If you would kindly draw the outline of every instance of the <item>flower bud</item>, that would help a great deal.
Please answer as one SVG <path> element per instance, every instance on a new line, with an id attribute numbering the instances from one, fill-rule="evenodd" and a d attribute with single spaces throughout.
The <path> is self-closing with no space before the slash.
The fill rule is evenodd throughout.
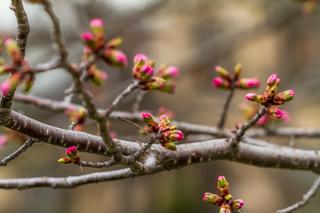
<path id="1" fill-rule="evenodd" d="M 219 213 L 232 213 L 231 209 L 229 204 L 223 204 L 220 208 Z"/>
<path id="2" fill-rule="evenodd" d="M 258 88 L 260 85 L 260 81 L 256 78 L 243 78 L 239 79 L 236 83 L 236 87 L 242 89 L 247 89 Z"/>
<path id="3" fill-rule="evenodd" d="M 106 48 L 104 52 L 104 57 L 105 61 L 111 65 L 120 67 L 124 67 L 128 65 L 128 62 L 127 57 L 122 51 L 114 49 L 108 49 Z"/>
<path id="4" fill-rule="evenodd" d="M 176 150 L 176 146 L 175 143 L 171 142 L 167 142 L 163 144 L 162 144 L 166 149 L 174 151 Z"/>
<path id="5" fill-rule="evenodd" d="M 65 152 L 66 152 L 66 155 L 71 158 L 72 158 L 76 157 L 78 153 L 77 148 L 76 146 L 70 146 L 72 147 L 68 147 Z"/>
<path id="6" fill-rule="evenodd" d="M 292 100 L 295 94 L 295 91 L 293 90 L 286 90 L 282 92 L 280 92 L 274 96 L 273 101 L 273 103 L 277 105 L 281 105 L 284 104 L 284 103 Z"/>
<path id="7" fill-rule="evenodd" d="M 94 65 L 93 65 L 87 69 L 88 77 L 89 78 L 94 82 L 92 83 L 94 83 L 99 86 L 106 80 L 108 79 L 108 77 L 107 73 L 99 69 Z"/>
<path id="8" fill-rule="evenodd" d="M 172 78 L 178 77 L 179 76 L 179 72 L 180 72 L 178 68 L 174 66 L 170 66 L 168 67 L 164 67 L 160 69 L 157 73 L 157 77 L 158 76 L 166 80 Z"/>
<path id="9" fill-rule="evenodd" d="M 166 80 L 162 79 L 164 78 L 156 77 L 152 77 L 152 80 L 150 81 L 145 84 L 145 88 L 143 89 L 148 90 L 157 90 L 164 91 L 166 84 Z"/>
<path id="10" fill-rule="evenodd" d="M 108 42 L 106 46 L 108 47 L 106 48 L 111 48 L 113 49 L 119 47 L 123 42 L 122 38 L 121 37 L 117 37 L 113 39 L 112 39 Z"/>
<path id="11" fill-rule="evenodd" d="M 244 205 L 244 201 L 241 199 L 237 199 L 232 201 L 232 206 L 231 204 L 232 209 L 241 209 Z"/>
<path id="12" fill-rule="evenodd" d="M 147 63 L 147 61 L 151 60 L 145 55 L 141 53 L 137 53 L 139 54 L 136 54 L 133 60 L 134 64 L 141 65 Z"/>
<path id="13" fill-rule="evenodd" d="M 229 188 L 229 184 L 227 180 L 224 176 L 219 176 L 218 178 L 217 185 L 217 189 L 220 191 L 221 195 L 226 196 L 224 195 L 228 194 Z"/>
<path id="14" fill-rule="evenodd" d="M 224 196 L 224 199 L 228 201 L 230 201 L 232 199 L 232 195 L 230 194 L 228 194 Z"/>
<path id="15" fill-rule="evenodd" d="M 222 78 L 228 80 L 230 79 L 230 75 L 229 73 L 224 67 L 220 66 L 216 66 L 214 69 L 215 72 Z"/>
<path id="16" fill-rule="evenodd" d="M 271 74 L 267 80 L 267 85 L 271 87 L 273 86 L 277 86 L 280 82 L 280 78 L 275 74 Z"/>
<path id="17" fill-rule="evenodd" d="M 158 88 L 160 89 L 156 89 L 162 92 L 168 93 L 170 94 L 175 93 L 176 87 L 176 83 L 172 81 L 168 80 L 166 80 L 164 85 L 161 87 Z"/>
<path id="18" fill-rule="evenodd" d="M 90 21 L 90 25 L 91 31 L 92 32 L 94 36 L 95 44 L 96 48 L 98 49 L 103 47 L 105 43 L 105 35 L 103 24 L 104 26 L 103 20 L 101 19 L 93 19 Z"/>
<path id="19" fill-rule="evenodd" d="M 57 162 L 63 164 L 67 164 L 72 163 L 72 159 L 69 157 L 65 157 L 58 159 Z"/>
<path id="20" fill-rule="evenodd" d="M 245 98 L 249 101 L 258 101 L 258 95 L 255 93 L 249 93 L 247 94 L 246 94 Z"/>
<path id="21" fill-rule="evenodd" d="M 223 198 L 218 195 L 207 192 L 203 194 L 202 199 L 205 202 L 211 203 L 216 205 L 219 206 L 223 203 Z"/>
<path id="22" fill-rule="evenodd" d="M 242 68 L 242 64 L 238 63 L 237 63 L 234 68 L 234 74 L 235 80 L 239 79 L 240 73 L 241 75 Z"/>
<path id="23" fill-rule="evenodd" d="M 82 33 L 81 37 L 84 42 L 85 42 L 86 46 L 90 48 L 91 50 L 96 51 L 97 49 L 97 47 L 95 43 L 95 39 L 93 34 L 89 32 L 85 32 L 83 33 Z"/>
<path id="24" fill-rule="evenodd" d="M 31 74 L 26 75 L 25 80 L 23 91 L 26 93 L 30 91 L 34 83 L 35 79 L 34 74 L 31 73 Z"/>
<path id="25" fill-rule="evenodd" d="M 9 91 L 11 91 L 15 90 L 18 84 L 21 80 L 21 74 L 19 73 L 15 73 L 11 76 L 9 76 L 9 78 L 4 82 L 0 85 L 0 89 L 1 89 L 3 95 L 6 96 L 11 92 Z"/>
<path id="26" fill-rule="evenodd" d="M 273 106 L 272 106 L 268 108 L 268 111 L 270 115 L 277 119 L 281 119 L 284 115 L 284 113 L 280 108 Z"/>
<path id="27" fill-rule="evenodd" d="M 4 42 L 8 55 L 9 55 L 14 63 L 19 63 L 23 60 L 23 56 L 22 55 L 19 47 L 16 41 L 10 38 L 9 38 L 4 41 Z"/>
<path id="28" fill-rule="evenodd" d="M 159 125 L 160 129 L 164 129 L 165 128 L 170 124 L 170 120 L 166 114 L 162 114 L 159 118 Z"/>
<path id="29" fill-rule="evenodd" d="M 230 82 L 225 79 L 221 77 L 215 77 L 214 79 L 213 77 L 212 84 L 212 85 L 216 87 L 217 88 L 230 89 L 231 87 L 231 86 Z"/>
<path id="30" fill-rule="evenodd" d="M 180 141 L 184 139 L 184 135 L 182 131 L 178 130 L 175 130 L 170 132 L 170 137 L 169 135 L 170 140 L 175 141 Z"/>
<path id="31" fill-rule="evenodd" d="M 142 119 L 148 126 L 149 127 L 151 128 L 153 132 L 157 132 L 158 130 L 158 125 L 153 118 L 151 114 L 146 112 L 142 112 L 141 115 Z"/>
<path id="32" fill-rule="evenodd" d="M 142 54 L 137 54 L 134 58 L 133 77 L 141 82 L 146 82 L 150 80 L 154 73 L 154 62 L 152 61 L 146 56 Z"/>

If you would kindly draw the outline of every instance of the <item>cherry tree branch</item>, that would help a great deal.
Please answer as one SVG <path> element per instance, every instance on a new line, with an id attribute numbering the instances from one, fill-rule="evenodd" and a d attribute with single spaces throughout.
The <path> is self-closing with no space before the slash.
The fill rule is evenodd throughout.
<path id="1" fill-rule="evenodd" d="M 15 159 L 23 153 L 34 144 L 35 140 L 31 138 L 28 138 L 26 142 L 16 150 L 7 156 L 3 158 L 0 162 L 0 166 L 5 166 L 11 161 Z"/>
<path id="2" fill-rule="evenodd" d="M 302 200 L 288 207 L 277 211 L 277 213 L 290 213 L 303 207 L 308 204 L 312 197 L 313 198 L 315 195 L 317 190 L 319 189 L 320 185 L 320 177 L 317 177 L 314 181 L 310 189 L 302 196 Z"/>
<path id="3" fill-rule="evenodd" d="M 247 131 L 247 136 L 254 137 L 277 136 L 285 137 L 289 137 L 293 136 L 296 138 L 320 138 L 320 128 L 291 127 L 280 127 L 275 129 L 251 129 Z M 69 104 L 62 101 L 57 101 L 32 95 L 25 95 L 17 93 L 14 98 L 15 101 L 23 103 L 32 105 L 36 107 L 54 112 L 63 112 L 69 108 L 77 108 L 81 106 L 71 103 Z M 216 136 L 221 137 L 226 137 L 232 135 L 226 131 L 222 131 L 215 127 L 179 121 L 172 121 L 173 126 L 174 124 L 178 129 L 182 130 L 187 133 L 192 134 L 203 134 Z M 141 119 L 140 113 L 134 113 L 122 111 L 113 111 L 110 115 L 110 119 L 118 119 L 119 117 L 135 121 L 140 121 Z M 97 110 L 102 114 L 102 109 Z"/>

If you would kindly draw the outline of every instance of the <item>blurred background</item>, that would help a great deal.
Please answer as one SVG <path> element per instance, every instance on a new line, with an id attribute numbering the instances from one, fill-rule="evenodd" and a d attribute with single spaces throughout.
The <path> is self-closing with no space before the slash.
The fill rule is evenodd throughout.
<path id="1" fill-rule="evenodd" d="M 175 113 L 175 119 L 201 124 L 216 125 L 227 92 L 211 87 L 211 80 L 214 75 L 213 67 L 218 64 L 230 69 L 239 61 L 244 65 L 243 77 L 258 77 L 265 80 L 271 73 L 278 73 L 282 81 L 280 87 L 284 89 L 294 88 L 297 93 L 295 99 L 284 107 L 291 115 L 290 123 L 273 124 L 283 126 L 320 127 L 319 111 L 320 95 L 320 38 L 320 9 L 310 4 L 301 4 L 297 1 L 285 0 L 281 1 L 251 0 L 202 1 L 192 0 L 177 1 L 161 0 L 58 0 L 53 3 L 62 23 L 63 31 L 71 56 L 72 61 L 77 63 L 81 61 L 82 45 L 80 34 L 88 29 L 89 20 L 93 18 L 104 18 L 107 38 L 120 36 L 125 40 L 122 48 L 130 60 L 129 68 L 118 70 L 99 63 L 108 73 L 109 79 L 101 88 L 88 83 L 88 87 L 93 91 L 97 105 L 105 108 L 121 90 L 132 81 L 130 68 L 132 64 L 132 57 L 139 52 L 145 53 L 157 62 L 158 67 L 163 63 L 180 67 L 181 71 L 176 93 L 172 95 L 151 92 L 146 95 L 140 108 L 157 114 L 159 107 L 164 106 Z M 218 212 L 214 206 L 202 203 L 201 197 L 203 192 L 216 192 L 216 179 L 218 175 L 225 175 L 230 182 L 233 196 L 244 199 L 246 203 L 243 212 L 269 213 L 298 201 L 309 187 L 315 177 L 312 173 L 295 171 L 259 168 L 226 161 L 221 161 L 194 165 L 182 169 L 139 178 L 84 186 L 70 190 L 32 189 L 24 191 L 0 190 L 0 212 L 49 213 L 63 212 L 74 213 L 85 213 L 89 212 L 102 213 L 143 213 Z M 35 144 L 33 148 L 19 158 L 0 170 L 0 178 L 77 175 L 92 172 L 97 170 L 84 168 L 82 172 L 77 166 L 56 164 L 56 160 L 64 154 L 64 149 L 43 144 Z M 26 56 L 32 65 L 48 62 L 57 55 L 51 41 L 51 23 L 40 6 L 25 4 L 31 27 Z M 62 70 L 54 70 L 38 76 L 31 94 L 62 101 L 64 90 L 71 85 L 70 76 Z M 22 104 L 15 104 L 14 109 L 43 122 L 65 128 L 69 125 L 66 115 L 55 114 Z M 9 7 L 11 0 L 1 0 L 0 5 L 0 36 L 16 36 L 16 20 Z M 245 92 L 237 91 L 232 103 L 226 126 L 232 128 L 236 123 L 241 123 L 246 120 L 239 110 L 239 103 L 244 101 Z M 111 124 L 111 128 L 123 139 L 138 139 L 137 129 L 124 122 L 117 121 Z M 320 195 L 317 195 L 308 206 L 296 212 L 318 213 L 320 208 Z M 319 150 L 318 140 L 304 140 L 300 139 L 296 141 L 296 147 Z M 126 99 L 120 107 L 121 110 L 131 110 L 137 93 Z M 17 148 L 20 144 L 12 142 L 1 148 L 0 156 L 4 156 L 11 151 Z M 289 139 L 269 138 L 271 143 L 287 144 Z M 99 157 L 81 153 L 82 159 L 103 160 Z M 94 126 L 88 125 L 87 131 L 95 133 Z"/>

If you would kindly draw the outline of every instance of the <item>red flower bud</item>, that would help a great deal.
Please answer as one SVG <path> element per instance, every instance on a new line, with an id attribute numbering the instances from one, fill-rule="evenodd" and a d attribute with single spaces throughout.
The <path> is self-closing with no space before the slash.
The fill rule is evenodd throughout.
<path id="1" fill-rule="evenodd" d="M 216 88 L 220 88 L 227 89 L 231 88 L 231 86 L 230 82 L 225 79 L 221 77 L 215 77 L 214 79 L 213 77 L 212 84 L 212 85 L 216 87 Z"/>
<path id="2" fill-rule="evenodd" d="M 236 87 L 242 89 L 247 89 L 258 88 L 260 85 L 260 81 L 256 78 L 241 78 L 243 79 L 239 79 L 236 83 Z"/>
<path id="3" fill-rule="evenodd" d="M 267 85 L 271 87 L 272 86 L 277 86 L 280 82 L 280 78 L 277 78 L 279 77 L 275 74 L 272 74 L 272 76 L 271 74 L 267 80 Z"/>

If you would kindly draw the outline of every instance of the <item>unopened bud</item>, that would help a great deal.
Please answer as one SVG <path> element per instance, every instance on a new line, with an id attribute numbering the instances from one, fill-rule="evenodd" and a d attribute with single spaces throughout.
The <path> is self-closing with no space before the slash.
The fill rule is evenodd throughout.
<path id="1" fill-rule="evenodd" d="M 258 88 L 260 85 L 260 81 L 256 78 L 243 78 L 239 79 L 236 83 L 236 87 L 242 89 L 247 89 Z"/>
<path id="2" fill-rule="evenodd" d="M 215 72 L 221 77 L 225 79 L 230 79 L 230 75 L 228 71 L 223 67 L 221 66 L 216 66 L 214 69 Z"/>

